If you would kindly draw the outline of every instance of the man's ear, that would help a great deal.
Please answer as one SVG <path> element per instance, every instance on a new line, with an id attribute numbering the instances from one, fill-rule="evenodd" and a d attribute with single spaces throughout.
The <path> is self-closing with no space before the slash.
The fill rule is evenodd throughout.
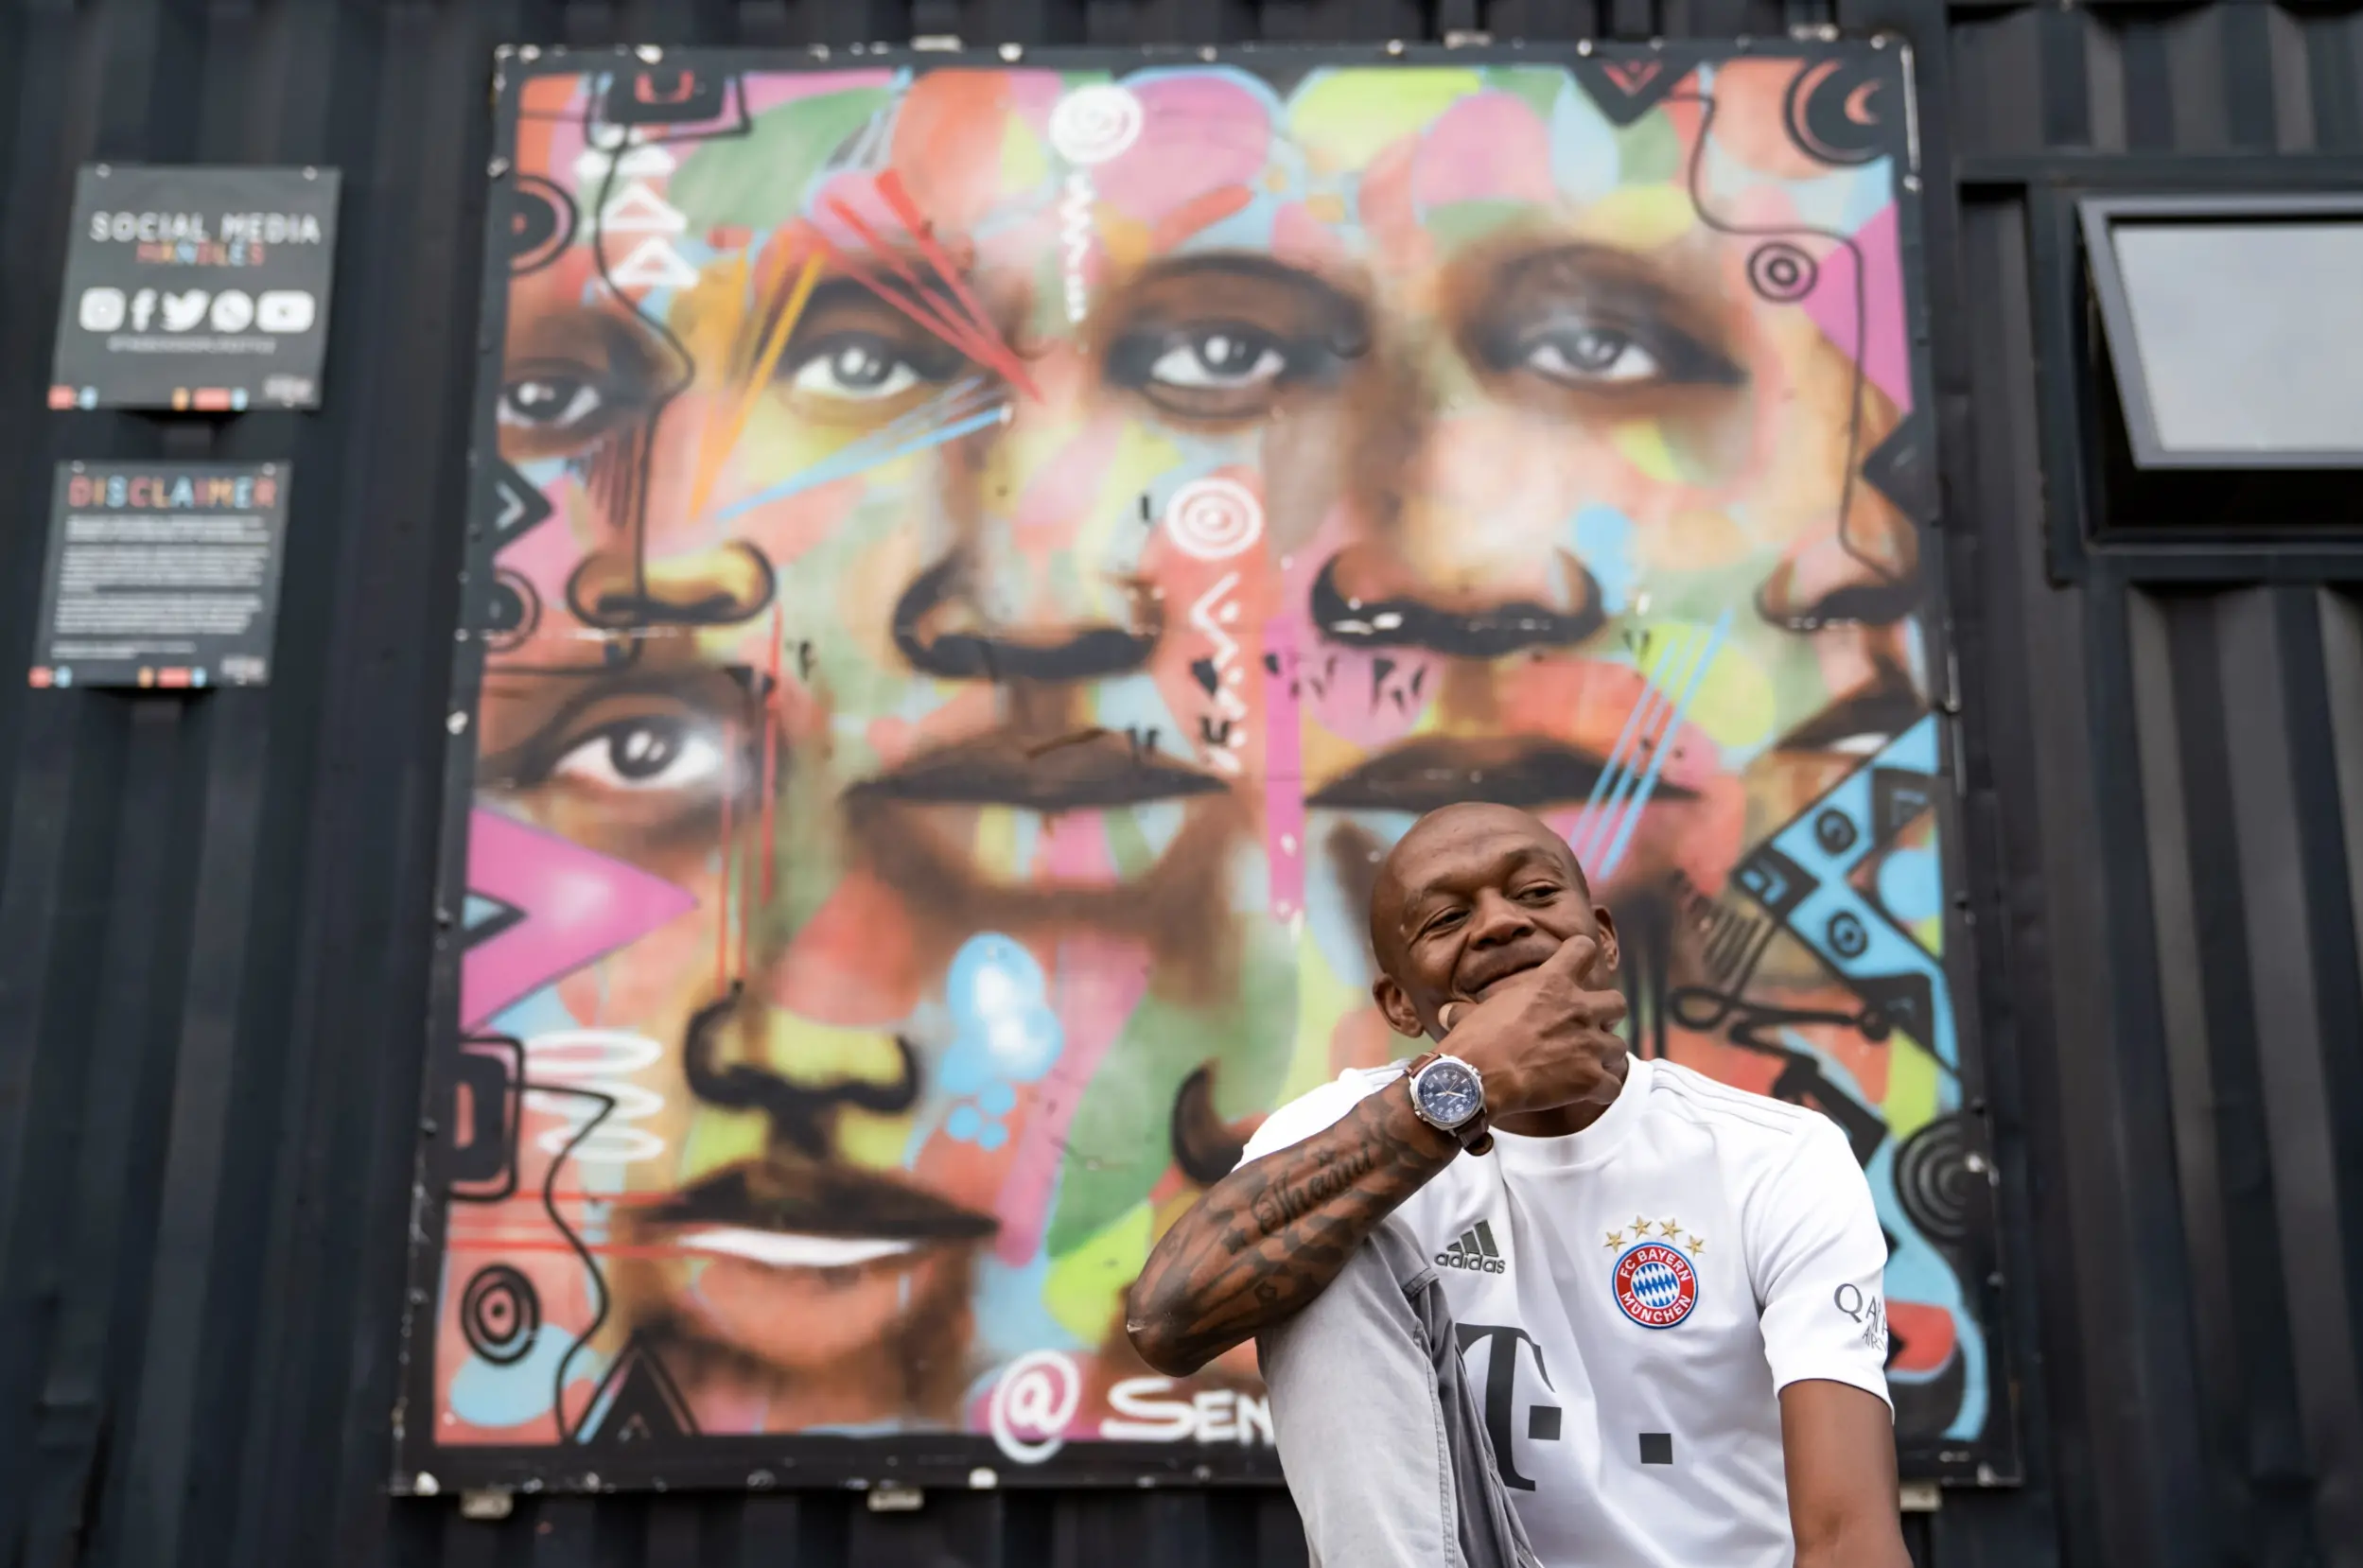
<path id="1" fill-rule="evenodd" d="M 1427 1037 L 1427 1032 L 1409 997 L 1392 978 L 1382 973 L 1372 985 L 1374 999 L 1392 1029 L 1398 1035 L 1416 1039 Z"/>
<path id="2" fill-rule="evenodd" d="M 1599 944 L 1601 951 L 1601 972 L 1604 975 L 1618 970 L 1620 959 L 1620 947 L 1612 914 L 1607 908 L 1596 906 L 1595 917 L 1599 932 Z"/>

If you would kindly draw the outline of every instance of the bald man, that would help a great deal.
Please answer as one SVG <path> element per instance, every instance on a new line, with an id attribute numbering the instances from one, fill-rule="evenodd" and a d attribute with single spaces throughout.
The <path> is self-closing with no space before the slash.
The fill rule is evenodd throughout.
<path id="1" fill-rule="evenodd" d="M 1903 1568 L 1882 1316 L 1884 1244 L 1867 1185 L 1841 1132 L 1819 1113 L 1736 1090 L 1667 1062 L 1632 1059 L 1619 1037 L 1618 933 L 1566 844 L 1531 814 L 1468 804 L 1423 817 L 1387 857 L 1370 910 L 1377 1003 L 1395 1031 L 1440 1047 L 1384 1071 L 1349 1072 L 1276 1112 L 1251 1141 L 1242 1163 L 1162 1238 L 1129 1298 L 1128 1333 L 1152 1368 L 1181 1377 L 1252 1336 L 1257 1339 L 1282 1461 L 1317 1563 L 1329 1568 Z"/>

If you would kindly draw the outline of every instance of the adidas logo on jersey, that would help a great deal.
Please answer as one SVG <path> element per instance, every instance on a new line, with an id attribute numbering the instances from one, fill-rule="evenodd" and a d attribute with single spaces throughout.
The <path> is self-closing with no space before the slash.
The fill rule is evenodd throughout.
<path id="1" fill-rule="evenodd" d="M 1435 1255 L 1435 1262 L 1442 1266 L 1498 1275 L 1507 1273 L 1507 1262 L 1498 1251 L 1488 1221 L 1481 1220 L 1474 1227 Z"/>

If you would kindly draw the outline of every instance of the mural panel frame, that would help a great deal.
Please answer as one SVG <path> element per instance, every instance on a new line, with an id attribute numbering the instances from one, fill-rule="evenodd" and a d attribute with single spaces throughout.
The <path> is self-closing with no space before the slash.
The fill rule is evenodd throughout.
<path id="1" fill-rule="evenodd" d="M 519 128 L 533 82 L 604 71 L 636 83 L 638 101 L 693 106 L 709 136 L 748 132 L 747 74 L 1032 69 L 1118 72 L 1216 61 L 1282 78 L 1332 67 L 1557 65 L 1654 99 L 1703 63 L 1768 59 L 1857 70 L 1894 92 L 1903 110 L 1865 130 L 1865 156 L 1891 156 L 1911 410 L 1884 447 L 1880 488 L 1918 521 L 1932 710 L 1761 845 L 1733 877 L 1775 916 L 1807 908 L 1835 934 L 1850 913 L 1809 900 L 1840 896 L 1881 834 L 1933 810 L 1942 875 L 1941 949 L 1929 972 L 1946 990 L 1957 1109 L 1918 1151 L 1925 1200 L 1945 1211 L 1966 1307 L 1984 1331 L 1984 1364 L 1973 1375 L 1989 1410 L 1977 1437 L 1904 1442 L 1903 1475 L 1963 1484 L 2014 1484 L 2021 1467 L 2010 1342 L 2005 1329 L 1965 873 L 1960 745 L 1935 480 L 1935 395 L 1929 360 L 1917 127 L 1909 53 L 1897 40 L 1647 45 L 1316 46 L 996 52 L 503 48 L 499 57 L 463 603 L 451 691 L 426 1078 L 410 1234 L 394 1491 L 412 1494 L 482 1486 L 530 1491 L 871 1487 L 1272 1485 L 1281 1477 L 1269 1449 L 1252 1445 L 1235 1405 L 1223 1437 L 1187 1441 L 997 1442 L 991 1436 L 902 1431 L 884 1436 L 651 1436 L 682 1409 L 667 1376 L 639 1377 L 628 1348 L 603 1374 L 596 1432 L 552 1444 L 438 1441 L 437 1331 L 453 1292 L 497 1359 L 532 1352 L 542 1312 L 530 1288 L 488 1267 L 461 1286 L 445 1281 L 446 1246 L 456 1207 L 517 1196 L 516 1138 L 528 1092 L 523 1043 L 484 1024 L 463 1028 L 465 950 L 516 930 L 521 913 L 470 894 L 469 842 L 480 770 L 479 720 L 489 641 L 515 629 L 532 587 L 503 577 L 494 559 L 506 543 L 545 517 L 549 502 L 498 450 L 510 287 L 521 252 L 564 245 L 572 201 L 525 196 L 537 178 L 516 170 Z M 1930 992 L 1875 985 L 1861 989 L 1864 1019 L 1929 1025 Z M 1833 813 L 1872 837 L 1841 845 Z M 1844 973 L 1846 941 L 1822 958 Z M 1661 976 L 1655 1008 L 1661 1032 L 1668 1002 Z"/>

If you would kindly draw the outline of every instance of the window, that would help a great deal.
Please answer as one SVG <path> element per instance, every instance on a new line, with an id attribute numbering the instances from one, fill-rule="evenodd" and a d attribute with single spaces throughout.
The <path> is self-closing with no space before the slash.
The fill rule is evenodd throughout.
<path id="1" fill-rule="evenodd" d="M 2106 198 L 2078 203 L 2090 273 L 2132 467 L 2138 470 L 2363 469 L 2363 197 L 2283 196 L 2245 198 Z"/>

